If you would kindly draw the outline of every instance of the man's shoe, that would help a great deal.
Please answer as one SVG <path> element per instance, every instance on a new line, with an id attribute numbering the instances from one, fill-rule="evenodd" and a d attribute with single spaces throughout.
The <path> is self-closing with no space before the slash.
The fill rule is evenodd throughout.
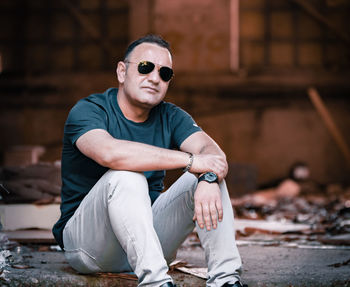
<path id="1" fill-rule="evenodd" d="M 242 285 L 239 281 L 233 284 L 229 283 L 225 283 L 222 287 L 248 287 L 248 285 L 244 284 Z"/>
<path id="2" fill-rule="evenodd" d="M 163 284 L 159 287 L 176 287 L 176 285 L 171 282 L 167 282 Z"/>

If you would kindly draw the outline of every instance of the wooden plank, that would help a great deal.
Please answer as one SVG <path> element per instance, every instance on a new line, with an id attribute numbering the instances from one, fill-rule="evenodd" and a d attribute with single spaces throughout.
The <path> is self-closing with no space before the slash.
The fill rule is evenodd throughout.
<path id="1" fill-rule="evenodd" d="M 265 66 L 269 66 L 270 64 L 270 58 L 271 40 L 271 13 L 270 4 L 271 4 L 269 0 L 265 0 L 264 9 L 264 64 Z"/>
<path id="2" fill-rule="evenodd" d="M 334 139 L 340 150 L 343 154 L 346 160 L 349 167 L 350 169 L 350 150 L 346 143 L 346 142 L 343 136 L 334 121 L 326 106 L 319 95 L 316 89 L 314 88 L 309 88 L 308 90 L 308 94 L 311 100 L 317 111 L 320 115 L 326 126 L 329 131 Z"/>
<path id="3" fill-rule="evenodd" d="M 239 0 L 231 0 L 230 3 L 230 69 L 235 72 L 239 70 Z"/>
<path id="4" fill-rule="evenodd" d="M 32 228 L 36 228 L 50 230 L 58 219 L 60 215 L 60 205 L 58 204 L 41 205 L 27 204 L 0 204 L 0 217 L 3 229 L 8 231 L 15 230 Z"/>
<path id="5" fill-rule="evenodd" d="M 41 243 L 52 244 L 56 244 L 56 242 L 51 231 L 52 230 L 42 230 L 38 229 L 40 230 L 25 230 L 7 231 L 3 231 L 7 236 L 10 241 L 15 241 L 21 243 L 38 243 L 43 244 Z"/>

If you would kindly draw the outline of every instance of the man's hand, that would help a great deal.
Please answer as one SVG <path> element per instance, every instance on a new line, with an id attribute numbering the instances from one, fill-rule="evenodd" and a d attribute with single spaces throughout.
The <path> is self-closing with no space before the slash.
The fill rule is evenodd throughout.
<path id="1" fill-rule="evenodd" d="M 209 183 L 205 181 L 201 181 L 197 186 L 194 196 L 195 209 L 195 213 L 193 219 L 195 221 L 197 220 L 198 225 L 202 230 L 206 225 L 206 228 L 209 232 L 211 230 L 211 226 L 216 229 L 218 222 L 222 221 L 223 215 L 223 211 L 221 199 L 221 194 L 219 186 L 217 183 Z"/>
<path id="2" fill-rule="evenodd" d="M 225 178 L 228 171 L 228 167 L 226 159 L 224 156 L 211 154 L 195 154 L 194 157 L 192 165 L 189 171 L 192 173 L 199 174 L 204 173 L 209 171 L 214 172 L 218 177 L 220 183 L 222 181 L 221 180 Z"/>

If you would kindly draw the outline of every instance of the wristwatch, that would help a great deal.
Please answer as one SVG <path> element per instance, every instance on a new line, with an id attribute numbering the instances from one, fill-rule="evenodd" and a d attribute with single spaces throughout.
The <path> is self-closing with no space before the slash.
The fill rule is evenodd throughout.
<path id="1" fill-rule="evenodd" d="M 216 174 L 212 172 L 208 172 L 203 174 L 198 178 L 198 183 L 202 181 L 205 181 L 209 183 L 218 183 L 218 178 Z"/>

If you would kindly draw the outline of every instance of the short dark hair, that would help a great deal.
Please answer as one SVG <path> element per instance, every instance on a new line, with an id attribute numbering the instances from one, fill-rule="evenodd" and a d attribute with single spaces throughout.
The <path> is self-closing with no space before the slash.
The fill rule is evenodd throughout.
<path id="1" fill-rule="evenodd" d="M 161 47 L 165 48 L 172 54 L 170 46 L 171 45 L 160 36 L 158 35 L 150 34 L 145 36 L 144 36 L 130 43 L 125 52 L 124 59 L 124 60 L 127 59 L 131 52 L 139 45 L 143 43 L 150 43 L 155 44 Z"/>

